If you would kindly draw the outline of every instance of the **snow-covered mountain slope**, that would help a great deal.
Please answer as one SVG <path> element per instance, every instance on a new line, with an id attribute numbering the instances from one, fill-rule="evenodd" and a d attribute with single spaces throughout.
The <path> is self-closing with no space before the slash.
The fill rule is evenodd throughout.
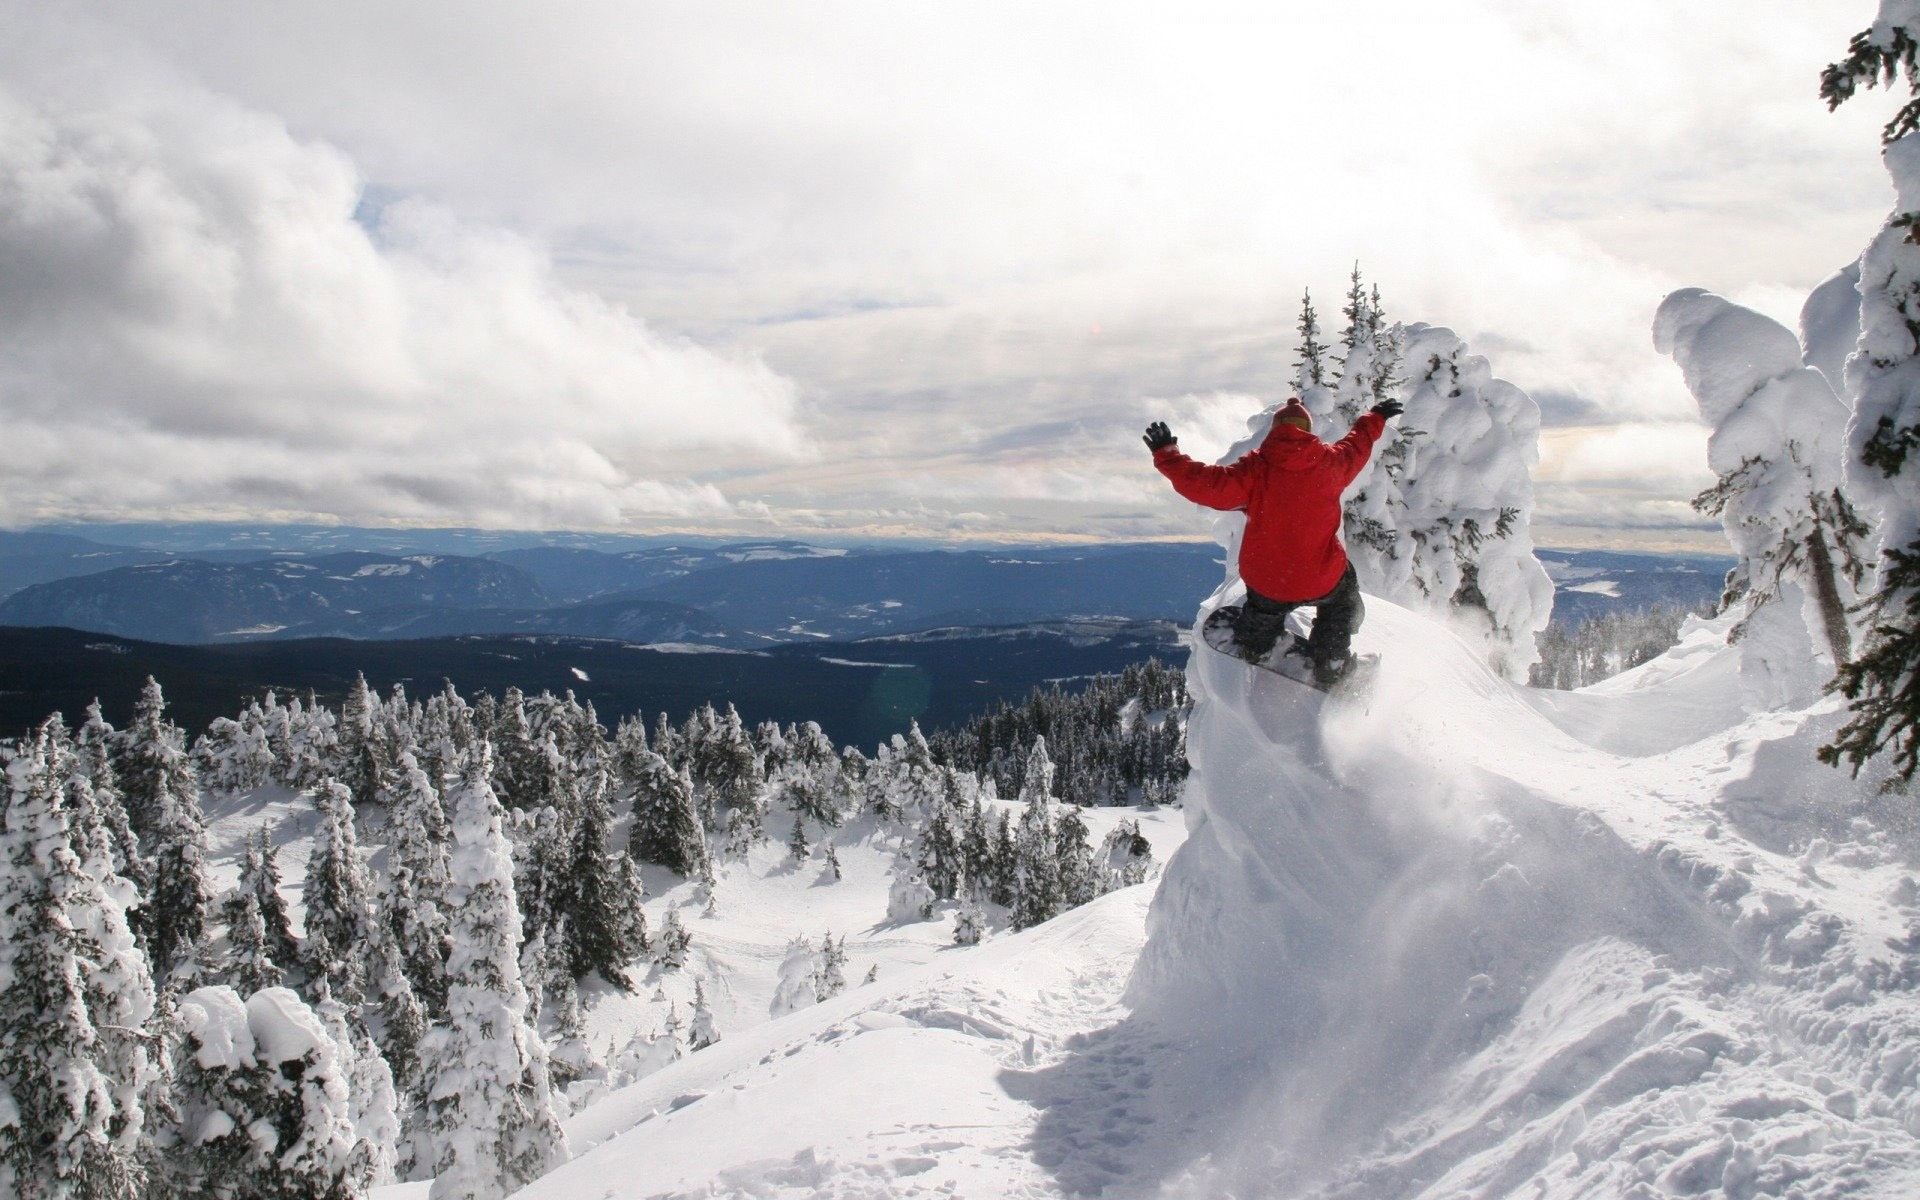
<path id="1" fill-rule="evenodd" d="M 1747 716 L 1737 708 L 1722 628 L 1702 623 L 1670 656 L 1583 695 L 1544 697 L 1498 680 L 1450 633 L 1406 611 L 1373 599 L 1360 648 L 1384 655 L 1376 686 L 1365 700 L 1332 700 L 1208 651 L 1194 654 L 1187 841 L 1170 863 L 1142 929 L 1137 889 L 975 950 L 941 952 L 926 967 L 755 1029 L 612 1096 L 574 1119 L 576 1160 L 523 1193 L 528 1197 L 706 1195 L 1561 1197 L 1688 1195 L 1912 1196 L 1920 1193 L 1920 895 L 1901 799 L 1879 800 L 1812 758 L 1839 718 L 1828 708 Z"/>

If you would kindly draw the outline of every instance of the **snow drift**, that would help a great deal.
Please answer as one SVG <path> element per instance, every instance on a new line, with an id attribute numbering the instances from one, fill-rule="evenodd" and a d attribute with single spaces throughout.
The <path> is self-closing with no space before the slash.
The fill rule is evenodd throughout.
<path id="1" fill-rule="evenodd" d="M 1878 872 L 1863 897 L 1824 878 L 1820 815 L 1851 817 L 1843 776 L 1813 764 L 1812 749 L 1831 714 L 1767 714 L 1697 743 L 1740 709 L 1724 629 L 1700 625 L 1681 651 L 1600 692 L 1557 698 L 1510 686 L 1481 665 L 1480 655 L 1426 619 L 1373 598 L 1359 648 L 1384 654 L 1377 689 L 1365 702 L 1333 700 L 1214 653 L 1194 654 L 1187 842 L 1169 865 L 1127 995 L 1137 1026 L 1182 1031 L 1178 1065 L 1208 1102 L 1165 1180 L 1177 1195 L 1574 1196 L 1701 1193 L 1912 1194 L 1920 1185 L 1920 1109 L 1913 1088 L 1920 1017 L 1907 990 L 1920 968 L 1903 924 L 1913 917 L 1914 886 L 1889 848 L 1850 850 L 1854 865 Z M 1577 739 L 1566 730 L 1606 730 L 1625 757 Z"/>

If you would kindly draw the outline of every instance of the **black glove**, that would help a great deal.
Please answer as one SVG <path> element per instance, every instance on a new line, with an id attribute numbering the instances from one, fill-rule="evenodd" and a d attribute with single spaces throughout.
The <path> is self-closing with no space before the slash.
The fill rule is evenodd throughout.
<path id="1" fill-rule="evenodd" d="M 1370 412 L 1380 416 L 1384 419 L 1389 419 L 1401 415 L 1404 410 L 1404 406 L 1399 400 L 1387 399 L 1371 407 Z"/>
<path id="2" fill-rule="evenodd" d="M 1161 448 L 1175 443 L 1176 439 L 1165 422 L 1153 422 L 1146 428 L 1143 440 L 1151 451 L 1157 451 Z"/>

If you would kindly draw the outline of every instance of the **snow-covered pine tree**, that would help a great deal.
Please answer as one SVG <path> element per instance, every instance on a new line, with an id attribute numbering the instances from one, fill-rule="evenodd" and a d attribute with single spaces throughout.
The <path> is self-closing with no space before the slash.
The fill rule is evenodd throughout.
<path id="1" fill-rule="evenodd" d="M 837 943 L 829 930 L 825 935 L 817 953 L 814 983 L 816 1000 L 824 1001 L 843 992 L 847 985 L 844 969 L 848 961 L 844 944 L 844 935 Z"/>
<path id="2" fill-rule="evenodd" d="M 1329 382 L 1327 354 L 1331 347 L 1320 340 L 1321 330 L 1316 310 L 1309 290 L 1303 292 L 1301 313 L 1297 326 L 1300 339 L 1297 351 L 1298 357 L 1294 365 L 1293 388 L 1296 395 L 1304 394 L 1307 389 L 1327 386 Z"/>
<path id="3" fill-rule="evenodd" d="M 995 824 L 987 896 L 993 903 L 1008 907 L 1013 906 L 1018 876 L 1018 852 L 1010 815 L 1006 810 L 1000 810 Z"/>
<path id="4" fill-rule="evenodd" d="M 779 973 L 775 994 L 770 1006 L 770 1015 L 777 1018 L 818 1003 L 817 978 L 821 966 L 819 953 L 805 937 L 797 936 L 789 941 Z"/>
<path id="5" fill-rule="evenodd" d="M 676 908 L 669 908 L 658 935 L 653 938 L 653 949 L 654 961 L 663 968 L 669 970 L 677 970 L 686 966 L 692 935 L 685 927 Z"/>
<path id="6" fill-rule="evenodd" d="M 1063 810 L 1055 824 L 1055 847 L 1060 909 L 1065 910 L 1091 902 L 1106 891 L 1104 874 L 1096 866 L 1089 831 L 1076 805 Z"/>
<path id="7" fill-rule="evenodd" d="M 646 751 L 634 785 L 634 808 L 628 846 L 629 852 L 638 862 L 660 864 L 688 879 L 702 878 L 709 873 L 704 830 L 697 810 L 690 779 L 685 771 L 677 771 L 659 754 Z"/>
<path id="8" fill-rule="evenodd" d="M 1797 335 L 1772 319 L 1699 288 L 1676 290 L 1662 302 L 1654 323 L 1654 344 L 1677 362 L 1705 420 L 1713 429 L 1707 453 L 1718 481 L 1693 502 L 1698 510 L 1719 517 L 1739 560 L 1730 575 L 1724 604 L 1744 613 L 1734 635 L 1740 642 L 1742 680 L 1751 699 L 1763 708 L 1810 701 L 1850 654 L 1852 635 L 1847 615 L 1864 574 L 1861 542 L 1866 530 L 1842 491 L 1846 409 L 1820 371 L 1806 365 Z"/>
<path id="9" fill-rule="evenodd" d="M 445 1020 L 432 1026 L 423 1042 L 425 1113 L 415 1134 L 412 1163 L 436 1176 L 432 1195 L 438 1200 L 496 1200 L 549 1170 L 568 1156 L 566 1138 L 552 1112 L 544 1047 L 527 1022 L 527 1001 L 517 958 L 522 924 L 514 891 L 512 855 L 502 829 L 503 811 L 490 783 L 491 753 L 484 745 L 460 782 L 453 802 L 449 900 L 451 951 L 448 964 L 449 994 Z"/>
<path id="10" fill-rule="evenodd" d="M 323 1200 L 364 1194 L 353 1174 L 354 1132 L 350 1115 L 351 1096 L 340 1048 L 311 1009 L 287 988 L 270 988 L 243 1001 L 231 987 L 219 985 L 197 989 L 179 1000 L 179 1016 L 185 1031 L 176 1070 L 180 1138 L 170 1173 L 179 1194 L 229 1200 L 268 1196 Z"/>
<path id="11" fill-rule="evenodd" d="M 1103 840 L 1096 861 L 1105 872 L 1107 889 L 1131 886 L 1144 882 L 1152 870 L 1153 858 L 1151 843 L 1142 835 L 1138 820 L 1120 821 Z"/>
<path id="12" fill-rule="evenodd" d="M 1537 656 L 1535 638 L 1550 620 L 1553 586 L 1534 552 L 1529 524 L 1535 501 L 1530 471 L 1538 461 L 1539 406 L 1518 387 L 1494 377 L 1488 359 L 1475 354 L 1449 329 L 1417 323 L 1402 328 L 1399 339 L 1409 376 L 1397 393 L 1407 408 L 1376 455 L 1365 485 L 1391 496 L 1392 547 L 1384 556 L 1361 553 L 1356 559 L 1363 589 L 1437 616 L 1484 649 L 1489 664 L 1513 681 L 1523 681 Z"/>
<path id="13" fill-rule="evenodd" d="M 96 699 L 87 706 L 87 718 L 74 733 L 74 752 L 90 783 L 94 809 L 112 844 L 114 872 L 133 886 L 142 899 L 148 894 L 150 886 L 150 866 L 131 827 L 113 763 L 113 748 L 117 735 L 103 717 L 99 703 Z"/>
<path id="14" fill-rule="evenodd" d="M 137 1166 L 144 1120 L 143 1095 L 158 1073 L 147 1026 L 155 1011 L 156 997 L 148 958 L 140 948 L 133 931 L 131 914 L 142 898 L 135 883 L 117 873 L 118 848 L 130 835 L 109 782 L 106 792 L 95 792 L 92 780 L 99 776 L 99 764 L 89 763 L 80 745 L 55 741 L 48 761 L 54 780 L 62 784 L 68 812 L 72 814 L 71 847 L 88 882 L 77 905 L 69 907 L 68 918 L 87 954 L 82 963 L 86 1009 L 97 1030 L 101 1052 L 96 1062 L 109 1081 L 114 1108 L 107 1129 L 114 1148 Z"/>
<path id="15" fill-rule="evenodd" d="M 242 995 L 285 984 L 285 972 L 272 958 L 266 924 L 260 911 L 257 894 L 248 887 L 244 875 L 242 881 L 221 900 L 221 915 L 227 931 L 227 952 L 217 974 Z"/>
<path id="16" fill-rule="evenodd" d="M 588 1037 L 577 986 L 572 979 L 562 976 L 556 983 L 551 1005 L 554 1016 L 554 1032 L 549 1051 L 549 1071 L 555 1091 L 573 1097 L 583 1082 L 604 1080 L 608 1066 L 595 1051 Z"/>
<path id="17" fill-rule="evenodd" d="M 312 980 L 325 979 L 333 995 L 356 1006 L 365 996 L 366 968 L 372 940 L 371 881 L 358 852 L 352 796 L 345 785 L 329 778 L 312 792 L 322 822 L 309 860 L 304 891 L 307 973 Z"/>
<path id="18" fill-rule="evenodd" d="M 1019 797 L 1024 806 L 1014 845 L 1014 881 L 1012 891 L 1012 921 L 1015 929 L 1025 929 L 1049 919 L 1060 910 L 1061 892 L 1054 824 L 1051 813 L 1053 767 L 1043 737 L 1037 737 L 1027 760 L 1026 774 Z"/>
<path id="19" fill-rule="evenodd" d="M 720 1038 L 702 980 L 696 979 L 693 1008 L 688 1027 L 688 1051 L 698 1051 L 717 1043 Z"/>
<path id="20" fill-rule="evenodd" d="M 1876 758 L 1885 761 L 1889 782 L 1909 787 L 1920 765 L 1920 471 L 1913 460 L 1920 447 L 1920 386 L 1915 380 L 1920 357 L 1920 246 L 1914 239 L 1920 216 L 1920 13 L 1904 0 L 1882 0 L 1877 22 L 1851 40 L 1848 57 L 1823 72 L 1821 94 L 1833 108 L 1852 98 L 1860 88 L 1905 78 L 1910 98 L 1883 128 L 1884 160 L 1896 189 L 1895 211 L 1860 259 L 1859 347 L 1846 366 L 1846 385 L 1854 411 L 1848 427 L 1847 490 L 1869 517 L 1875 533 L 1869 550 L 1876 571 L 1865 587 L 1864 633 L 1852 659 L 1841 668 L 1835 688 L 1849 700 L 1849 721 L 1819 753 L 1825 762 L 1849 765 L 1855 774 Z"/>
<path id="21" fill-rule="evenodd" d="M 387 871 L 383 880 L 382 910 L 391 936 L 398 946 L 411 987 L 431 1009 L 444 1005 L 447 946 L 448 830 L 442 800 L 428 773 L 411 754 L 402 754 L 399 766 L 405 785 L 396 791 L 389 805 L 387 824 Z"/>
<path id="22" fill-rule="evenodd" d="M 986 928 L 985 916 L 979 900 L 970 892 L 955 913 L 953 938 L 956 945 L 966 946 L 977 945 L 983 938 Z"/>
<path id="23" fill-rule="evenodd" d="M 184 733 L 165 718 L 165 700 L 159 684 L 149 677 L 137 703 L 133 722 L 119 737 L 115 766 L 130 822 L 151 867 L 150 886 L 136 931 L 143 934 L 156 977 L 163 980 L 203 933 L 211 897 L 205 878 L 205 823 L 199 805 L 199 787 L 184 747 Z"/>
<path id="24" fill-rule="evenodd" d="M 800 812 L 796 811 L 787 841 L 788 854 L 796 865 L 805 864 L 810 854 L 810 846 L 808 842 L 803 818 Z"/>
<path id="25" fill-rule="evenodd" d="M 6 808 L 0 811 L 0 1097 L 12 1136 L 0 1140 L 0 1178 L 25 1197 L 130 1197 L 137 1194 L 138 1172 L 132 1152 L 114 1138 L 116 1116 L 139 1130 L 139 1111 L 116 1114 L 115 1103 L 123 1094 L 103 1066 L 109 1052 L 88 1003 L 88 965 L 99 949 L 84 931 L 112 901 L 75 853 L 51 722 L 47 722 L 7 766 Z"/>
<path id="26" fill-rule="evenodd" d="M 894 856 L 889 887 L 887 918 L 891 922 L 908 923 L 930 919 L 936 896 L 923 877 L 920 866 L 904 848 Z"/>
<path id="27" fill-rule="evenodd" d="M 368 1023 L 392 1075 L 393 1085 L 402 1100 L 401 1112 L 410 1110 L 419 1093 L 419 1045 L 427 1030 L 427 1014 L 405 973 L 404 960 L 392 929 L 392 918 L 377 920 L 368 968 Z"/>
<path id="28" fill-rule="evenodd" d="M 264 821 L 251 836 L 240 883 L 254 893 L 255 903 L 263 922 L 267 952 L 275 963 L 287 968 L 300 962 L 298 943 L 292 932 L 290 913 L 281 890 L 282 882 L 277 860 L 277 847 L 273 844 L 269 827 Z"/>
<path id="29" fill-rule="evenodd" d="M 621 868 L 627 854 L 610 846 L 612 816 L 606 774 L 598 769 L 585 783 L 562 906 L 566 920 L 559 954 L 564 972 L 577 981 L 593 970 L 622 991 L 633 990 L 626 968 L 644 950 L 645 928 L 632 917 L 642 898 L 633 888 L 634 874 Z"/>

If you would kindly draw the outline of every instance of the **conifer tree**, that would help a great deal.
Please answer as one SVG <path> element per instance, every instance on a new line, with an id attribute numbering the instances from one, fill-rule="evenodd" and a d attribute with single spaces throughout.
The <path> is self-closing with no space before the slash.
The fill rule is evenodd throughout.
<path id="1" fill-rule="evenodd" d="M 693 1009 L 688 1028 L 688 1051 L 698 1051 L 717 1043 L 720 1039 L 706 994 L 703 981 L 696 979 Z"/>
<path id="2" fill-rule="evenodd" d="M 243 875 L 242 882 L 222 900 L 222 916 L 227 928 L 228 948 L 220 976 L 238 992 L 249 995 L 266 988 L 281 986 L 285 981 L 285 973 L 272 957 L 266 925 L 260 910 L 257 894 L 247 886 Z"/>
<path id="3" fill-rule="evenodd" d="M 1292 388 L 1297 395 L 1308 388 L 1326 386 L 1328 382 L 1326 355 L 1330 347 L 1319 340 L 1321 332 L 1316 311 L 1309 290 L 1303 293 L 1301 313 L 1297 327 L 1300 336 Z"/>
<path id="4" fill-rule="evenodd" d="M 844 935 L 837 943 L 829 931 L 824 936 L 816 957 L 815 986 L 815 996 L 818 1001 L 824 1001 L 843 992 L 847 985 L 844 971 L 847 961 L 844 944 Z"/>
<path id="5" fill-rule="evenodd" d="M 349 1004 L 358 1004 L 365 995 L 365 970 L 372 942 L 371 883 L 358 853 L 351 794 L 339 781 L 325 780 L 312 795 L 321 817 L 321 827 L 308 864 L 304 895 L 308 971 L 311 978 L 325 979 L 332 994 Z"/>
<path id="6" fill-rule="evenodd" d="M 562 953 L 565 973 L 577 980 L 594 970 L 621 991 L 633 990 L 626 966 L 644 950 L 644 924 L 637 927 L 630 914 L 640 901 L 639 893 L 629 891 L 633 878 L 620 868 L 626 854 L 609 846 L 611 815 L 604 773 L 595 771 L 574 838 L 564 906 L 566 919 Z"/>
<path id="7" fill-rule="evenodd" d="M 772 1017 L 780 1017 L 818 1003 L 818 977 L 820 966 L 819 954 L 806 938 L 797 936 L 789 941 L 779 973 L 775 994 L 770 1007 Z"/>
<path id="8" fill-rule="evenodd" d="M 112 847 L 114 873 L 129 883 L 142 899 L 148 894 L 151 880 L 150 868 L 129 820 L 113 763 L 114 729 L 104 720 L 99 703 L 96 699 L 87 708 L 87 719 L 75 733 L 74 752 L 90 784 L 94 809 Z"/>
<path id="9" fill-rule="evenodd" d="M 448 948 L 448 915 L 444 906 L 449 882 L 447 856 L 450 837 L 442 801 L 429 775 L 410 754 L 402 756 L 399 767 L 406 784 L 396 792 L 388 810 L 388 869 L 384 881 L 383 911 L 391 938 L 398 946 L 408 982 L 429 1007 L 438 1009 L 444 1002 L 446 988 L 445 967 Z"/>
<path id="10" fill-rule="evenodd" d="M 1025 804 L 1014 846 L 1015 877 L 1012 901 L 1012 921 L 1015 929 L 1025 929 L 1051 918 L 1060 910 L 1061 892 L 1054 827 L 1050 812 L 1053 768 L 1043 738 L 1036 738 L 1021 791 L 1021 799 Z"/>
<path id="11" fill-rule="evenodd" d="M 1864 589 L 1863 637 L 1836 679 L 1835 689 L 1847 698 L 1849 720 L 1819 753 L 1824 762 L 1848 765 L 1856 775 L 1872 760 L 1885 762 L 1888 787 L 1910 788 L 1920 764 L 1920 472 L 1913 456 L 1920 447 L 1920 391 L 1912 383 L 1916 351 L 1914 297 L 1920 274 L 1914 248 L 1920 213 L 1902 206 L 1889 219 L 1860 260 L 1860 339 L 1845 375 L 1854 410 L 1849 425 L 1847 483 L 1853 498 L 1872 514 L 1875 573 Z M 1848 57 L 1823 72 L 1821 93 L 1832 109 L 1856 96 L 1858 89 L 1905 79 L 1910 97 L 1883 129 L 1884 156 L 1903 206 L 1913 198 L 1912 150 L 1920 129 L 1920 21 L 1904 6 L 1883 3 L 1880 20 L 1851 39 Z"/>
<path id="12" fill-rule="evenodd" d="M 977 945 L 983 938 L 985 931 L 985 917 L 978 899 L 970 894 L 955 912 L 954 933 L 954 944 L 962 946 Z"/>
<path id="13" fill-rule="evenodd" d="M 789 856 L 797 864 L 803 864 L 809 856 L 810 849 L 801 812 L 796 811 L 787 843 Z"/>
<path id="14" fill-rule="evenodd" d="M 373 1030 L 397 1093 L 404 1099 L 403 1110 L 410 1109 L 419 1097 L 419 1047 L 427 1029 L 427 1015 L 405 972 L 403 955 L 391 930 L 393 922 L 390 917 L 376 927 L 368 976 L 369 1004 L 373 1012 Z"/>
<path id="15" fill-rule="evenodd" d="M 228 1200 L 267 1196 L 323 1200 L 360 1194 L 354 1173 L 350 1086 L 339 1047 L 315 1013 L 287 988 L 270 988 L 243 1001 L 231 987 L 216 985 L 195 990 L 180 1000 L 179 1011 L 185 1034 L 176 1071 L 181 1136 L 175 1152 L 174 1185 L 182 1194 Z"/>
<path id="16" fill-rule="evenodd" d="M 656 963 L 666 970 L 678 970 L 686 965 L 691 936 L 682 922 L 677 908 L 669 908 L 666 918 L 659 933 L 653 940 L 653 949 Z"/>
<path id="17" fill-rule="evenodd" d="M 676 772 L 659 754 L 645 755 L 640 775 L 635 784 L 634 814 L 629 836 L 629 852 L 638 862 L 662 865 L 689 879 L 703 878 L 708 872 L 705 836 L 695 805 L 692 786 L 685 771 Z"/>
<path id="18" fill-rule="evenodd" d="M 1055 833 L 1056 860 L 1061 910 L 1074 908 L 1098 898 L 1105 890 L 1103 877 L 1095 863 L 1088 829 L 1077 807 L 1069 807 L 1062 812 L 1056 824 Z"/>
<path id="19" fill-rule="evenodd" d="M 109 1053 L 88 1003 L 87 966 L 100 950 L 86 931 L 111 901 L 74 852 L 62 779 L 57 777 L 49 722 L 8 768 L 7 804 L 0 816 L 0 1098 L 6 1099 L 13 1135 L 0 1140 L 0 1171 L 23 1196 L 128 1197 L 135 1195 L 139 1177 L 131 1149 L 115 1140 L 116 1119 L 139 1129 L 139 1113 L 115 1111 L 116 1084 L 103 1067 Z"/>
<path id="20" fill-rule="evenodd" d="M 1010 907 L 1014 904 L 1018 872 L 1018 853 L 1009 813 L 1003 809 L 998 816 L 993 840 L 992 867 L 989 877 L 988 896 L 994 904 Z"/>
<path id="21" fill-rule="evenodd" d="M 165 700 L 159 684 L 149 676 L 136 707 L 133 721 L 118 739 L 116 769 L 129 821 L 150 866 L 150 883 L 136 931 L 143 935 L 156 977 L 164 979 L 203 932 L 211 896 L 205 878 L 205 829 L 199 805 L 199 790 L 180 729 L 165 719 Z"/>
<path id="22" fill-rule="evenodd" d="M 538 1177 L 567 1157 L 566 1138 L 552 1112 L 544 1047 L 527 1023 L 527 1000 L 517 954 L 522 926 L 514 890 L 511 850 L 503 833 L 503 810 L 490 784 L 491 754 L 484 745 L 461 781 L 452 806 L 453 840 L 449 901 L 451 952 L 448 964 L 449 992 L 446 1020 L 433 1026 L 423 1043 L 425 1113 L 417 1132 L 412 1161 L 437 1176 L 435 1194 L 453 1200 L 494 1200 Z"/>

